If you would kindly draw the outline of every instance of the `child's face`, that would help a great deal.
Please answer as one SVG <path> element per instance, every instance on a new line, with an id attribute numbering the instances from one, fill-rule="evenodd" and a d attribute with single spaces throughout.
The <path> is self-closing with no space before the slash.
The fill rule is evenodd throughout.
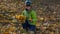
<path id="1" fill-rule="evenodd" d="M 26 9 L 30 10 L 31 8 L 31 6 L 26 6 Z"/>

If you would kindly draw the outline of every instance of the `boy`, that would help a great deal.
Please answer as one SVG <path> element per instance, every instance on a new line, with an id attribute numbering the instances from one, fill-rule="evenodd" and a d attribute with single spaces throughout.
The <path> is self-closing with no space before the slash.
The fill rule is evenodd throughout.
<path id="1" fill-rule="evenodd" d="M 31 2 L 30 1 L 26 1 L 26 7 L 24 11 L 23 10 L 22 15 L 26 16 L 26 20 L 24 24 L 22 24 L 23 28 L 27 30 L 27 29 L 31 32 L 35 31 L 36 27 L 35 24 L 36 26 L 37 17 L 36 16 L 36 12 L 35 11 L 31 9 Z"/>

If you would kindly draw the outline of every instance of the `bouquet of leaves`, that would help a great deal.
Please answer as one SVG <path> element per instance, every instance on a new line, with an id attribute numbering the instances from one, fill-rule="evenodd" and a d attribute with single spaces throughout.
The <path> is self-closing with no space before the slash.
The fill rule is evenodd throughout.
<path id="1" fill-rule="evenodd" d="M 19 22 L 24 23 L 26 19 L 26 16 L 20 15 L 16 15 L 15 17 Z"/>

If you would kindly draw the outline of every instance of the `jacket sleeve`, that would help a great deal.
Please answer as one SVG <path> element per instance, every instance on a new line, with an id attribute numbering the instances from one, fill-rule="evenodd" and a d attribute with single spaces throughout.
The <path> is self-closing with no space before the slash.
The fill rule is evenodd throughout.
<path id="1" fill-rule="evenodd" d="M 22 11 L 21 15 L 24 15 L 24 11 Z"/>
<path id="2" fill-rule="evenodd" d="M 25 9 L 24 12 L 23 10 L 21 15 L 25 15 L 24 16 L 26 15 Z"/>
<path id="3" fill-rule="evenodd" d="M 35 25 L 37 21 L 37 16 L 35 11 L 32 11 L 31 16 L 32 14 L 31 18 L 32 16 L 32 21 Z"/>

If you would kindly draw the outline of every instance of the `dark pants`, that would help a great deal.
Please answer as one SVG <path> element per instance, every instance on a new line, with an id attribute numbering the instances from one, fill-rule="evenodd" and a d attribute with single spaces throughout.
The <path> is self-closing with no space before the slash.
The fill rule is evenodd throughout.
<path id="1" fill-rule="evenodd" d="M 35 31 L 36 27 L 37 26 L 29 24 L 29 21 L 27 19 L 26 22 L 23 24 L 22 25 L 24 29 L 28 30 L 29 29 L 31 31 Z"/>

